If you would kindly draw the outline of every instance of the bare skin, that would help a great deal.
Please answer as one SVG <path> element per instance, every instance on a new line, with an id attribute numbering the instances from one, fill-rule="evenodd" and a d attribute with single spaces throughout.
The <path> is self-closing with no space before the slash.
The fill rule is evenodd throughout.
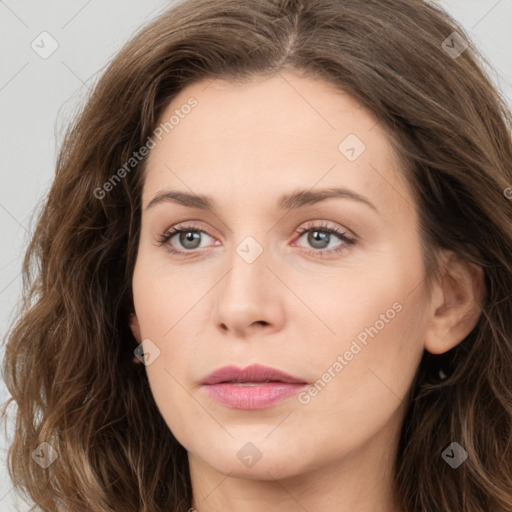
<path id="1" fill-rule="evenodd" d="M 483 286 L 482 272 L 446 253 L 441 256 L 443 278 L 434 284 L 431 296 L 427 296 L 416 207 L 384 130 L 375 117 L 352 98 L 324 83 L 288 71 L 269 79 L 256 79 L 246 84 L 216 80 L 195 84 L 182 91 L 167 108 L 161 119 L 166 120 L 193 96 L 199 103 L 150 150 L 144 187 L 141 235 L 133 282 L 135 312 L 131 326 L 138 341 L 149 339 L 160 352 L 146 368 L 155 400 L 170 430 L 188 451 L 195 508 L 200 512 L 279 510 L 283 512 L 315 511 L 349 512 L 398 512 L 392 493 L 392 467 L 406 404 L 405 398 L 425 349 L 433 353 L 443 353 L 462 341 L 478 321 L 477 297 Z M 255 411 L 231 408 L 214 401 L 199 382 L 211 372 L 227 364 L 242 367 L 255 363 L 274 367 L 313 384 L 321 378 L 324 386 Z M 278 209 L 280 196 L 303 190 L 314 192 L 329 188 L 345 188 L 352 194 L 307 204 L 295 209 Z M 165 199 L 146 207 L 159 193 L 170 190 L 212 196 L 213 209 L 197 209 Z M 198 241 L 176 235 L 159 246 L 159 237 L 178 224 L 190 226 Z M 354 240 L 353 244 L 319 227 L 334 228 Z M 242 455 L 262 456 L 251 468 Z M 303 227 L 311 230 L 299 236 L 296 230 Z M 249 263 L 244 255 L 257 256 Z"/>

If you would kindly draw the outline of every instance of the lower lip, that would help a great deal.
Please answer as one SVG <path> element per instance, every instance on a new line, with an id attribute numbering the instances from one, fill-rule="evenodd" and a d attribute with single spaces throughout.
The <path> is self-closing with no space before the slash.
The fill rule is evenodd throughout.
<path id="1" fill-rule="evenodd" d="M 207 385 L 205 386 L 211 398 L 224 405 L 231 408 L 250 410 L 262 409 L 269 407 L 278 402 L 297 394 L 307 384 L 298 384 L 279 382 L 272 382 L 253 385 L 238 385 L 230 383 L 223 383 Z"/>

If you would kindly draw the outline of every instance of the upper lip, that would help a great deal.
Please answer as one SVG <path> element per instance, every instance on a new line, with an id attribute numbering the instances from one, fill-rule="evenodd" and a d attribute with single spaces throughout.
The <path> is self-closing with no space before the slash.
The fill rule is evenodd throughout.
<path id="1" fill-rule="evenodd" d="M 269 381 L 299 384 L 307 384 L 304 380 L 290 375 L 277 369 L 257 364 L 241 369 L 235 366 L 227 366 L 219 368 L 206 377 L 201 383 L 205 385 L 216 384 L 224 382 L 262 382 Z"/>

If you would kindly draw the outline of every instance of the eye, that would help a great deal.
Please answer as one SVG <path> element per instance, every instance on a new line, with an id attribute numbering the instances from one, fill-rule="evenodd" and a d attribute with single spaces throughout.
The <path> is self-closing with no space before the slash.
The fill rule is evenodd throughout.
<path id="1" fill-rule="evenodd" d="M 178 225 L 172 227 L 169 229 L 159 237 L 158 242 L 161 245 L 167 245 L 170 252 L 175 253 L 191 252 L 199 248 L 201 241 L 201 234 L 209 236 L 205 231 L 199 229 L 193 225 Z M 173 238 L 177 238 L 179 243 L 186 250 L 177 250 L 172 247 L 171 241 Z"/>
<path id="2" fill-rule="evenodd" d="M 346 251 L 350 245 L 354 245 L 356 241 L 355 238 L 342 231 L 335 227 L 330 227 L 324 224 L 319 225 L 308 225 L 295 231 L 300 235 L 300 239 L 304 234 L 309 234 L 306 238 L 308 244 L 309 244 L 315 249 L 307 251 L 308 253 L 313 255 L 336 254 Z M 333 238 L 338 238 L 342 243 L 337 247 L 326 250 Z"/>

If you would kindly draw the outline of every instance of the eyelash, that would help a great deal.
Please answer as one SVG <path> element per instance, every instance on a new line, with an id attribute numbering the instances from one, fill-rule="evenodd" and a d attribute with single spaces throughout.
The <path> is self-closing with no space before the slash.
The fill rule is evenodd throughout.
<path id="1" fill-rule="evenodd" d="M 355 245 L 356 239 L 337 229 L 326 225 L 322 223 L 321 225 L 310 225 L 300 228 L 295 231 L 300 237 L 304 234 L 311 231 L 316 231 L 326 233 L 337 236 L 344 243 L 335 249 L 327 249 L 319 250 L 311 249 L 305 251 L 310 255 L 318 256 L 331 255 L 337 255 L 347 250 L 347 245 Z M 190 232 L 189 231 L 207 234 L 204 230 L 198 229 L 195 225 L 180 224 L 169 229 L 160 235 L 158 239 L 159 246 L 168 245 L 167 250 L 173 254 L 185 257 L 192 257 L 196 251 L 182 251 L 174 249 L 168 243 L 176 234 Z"/>

